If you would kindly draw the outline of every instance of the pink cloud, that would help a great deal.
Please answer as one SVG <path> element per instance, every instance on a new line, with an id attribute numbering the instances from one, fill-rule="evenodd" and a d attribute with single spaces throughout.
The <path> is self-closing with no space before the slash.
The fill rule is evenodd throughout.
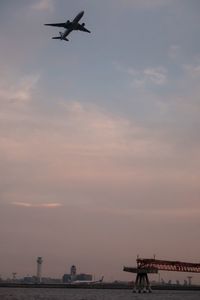
<path id="1" fill-rule="evenodd" d="M 20 206 L 30 208 L 56 208 L 62 206 L 60 203 L 41 203 L 37 204 L 25 202 L 13 202 L 12 204 L 16 206 Z"/>
<path id="2" fill-rule="evenodd" d="M 32 8 L 38 11 L 48 11 L 52 12 L 54 9 L 54 5 L 52 1 L 53 0 L 39 0 L 37 3 L 32 6 Z"/>
<path id="3" fill-rule="evenodd" d="M 32 92 L 38 83 L 39 77 L 38 73 L 37 75 L 32 75 L 26 76 L 22 78 L 16 82 L 12 84 L 13 83 L 3 82 L 0 86 L 0 95 L 1 101 L 9 101 L 13 103 L 25 103 L 29 101 L 32 97 Z"/>

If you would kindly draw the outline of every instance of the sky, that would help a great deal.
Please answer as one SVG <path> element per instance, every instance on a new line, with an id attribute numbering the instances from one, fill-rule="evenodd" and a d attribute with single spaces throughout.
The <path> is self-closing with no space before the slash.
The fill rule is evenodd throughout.
<path id="1" fill-rule="evenodd" d="M 35 275 L 36 271 L 36 257 L 43 256 L 43 276 L 59 277 L 68 272 L 72 264 L 76 265 L 78 272 L 93 274 L 97 278 L 104 274 L 105 280 L 124 279 L 132 280 L 132 275 L 123 272 L 123 265 L 134 266 L 137 255 L 147 258 L 154 256 L 160 259 L 200 262 L 200 242 L 199 238 L 200 218 L 200 97 L 200 38 L 200 4 L 199 0 L 31 0 L 0 0 L 0 7 L 0 227 L 0 273 L 3 278 L 11 277 L 12 272 L 17 272 L 17 276 Z M 69 42 L 52 40 L 59 32 L 60 28 L 44 27 L 44 23 L 63 22 L 73 19 L 81 10 L 85 11 L 82 21 L 92 33 L 72 32 L 69 37 Z M 163 274 L 163 278 L 185 278 L 186 274 Z M 198 282 L 200 277 L 194 276 Z"/>

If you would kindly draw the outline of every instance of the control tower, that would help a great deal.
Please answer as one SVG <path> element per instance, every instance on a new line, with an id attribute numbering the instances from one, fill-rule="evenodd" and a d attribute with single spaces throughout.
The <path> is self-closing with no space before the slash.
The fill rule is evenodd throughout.
<path id="1" fill-rule="evenodd" d="M 70 273 L 71 277 L 71 281 L 74 281 L 76 278 L 76 267 L 77 266 L 73 265 L 71 267 L 71 272 Z"/>
<path id="2" fill-rule="evenodd" d="M 42 257 L 38 257 L 37 260 L 37 276 L 36 274 L 37 279 L 37 283 L 41 283 L 42 268 L 42 265 L 43 261 Z"/>

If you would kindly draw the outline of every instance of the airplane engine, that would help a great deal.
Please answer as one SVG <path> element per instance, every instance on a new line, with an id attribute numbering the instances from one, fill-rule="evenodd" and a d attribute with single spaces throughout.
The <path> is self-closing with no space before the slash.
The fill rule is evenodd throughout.
<path id="1" fill-rule="evenodd" d="M 85 23 L 82 23 L 83 28 L 85 25 Z"/>

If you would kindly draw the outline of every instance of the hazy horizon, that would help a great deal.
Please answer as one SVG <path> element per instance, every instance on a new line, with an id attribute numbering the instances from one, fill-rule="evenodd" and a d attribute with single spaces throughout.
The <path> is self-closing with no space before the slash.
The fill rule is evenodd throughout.
<path id="1" fill-rule="evenodd" d="M 0 41 L 1 45 L 0 62 L 0 215 L 0 275 L 5 278 L 16 271 L 19 277 L 36 273 L 36 258 L 41 255 L 44 259 L 43 276 L 61 277 L 74 263 L 79 271 L 92 274 L 97 278 L 104 274 L 105 279 L 132 279 L 132 275 L 122 272 L 123 265 L 134 265 L 138 254 L 142 257 L 156 257 L 160 259 L 200 262 L 199 228 L 200 224 L 200 162 L 199 158 L 200 148 L 200 38 L 200 2 L 196 0 L 106 0 L 99 1 L 85 0 L 29 0 L 8 1 L 2 0 L 0 4 Z M 92 33 L 72 32 L 69 36 L 69 42 L 51 40 L 61 29 L 42 26 L 44 23 L 63 22 L 73 19 L 82 9 L 86 12 L 81 20 Z M 169 274 L 162 277 L 185 278 L 186 274 Z M 194 274 L 194 280 L 199 281 L 200 277 Z"/>

